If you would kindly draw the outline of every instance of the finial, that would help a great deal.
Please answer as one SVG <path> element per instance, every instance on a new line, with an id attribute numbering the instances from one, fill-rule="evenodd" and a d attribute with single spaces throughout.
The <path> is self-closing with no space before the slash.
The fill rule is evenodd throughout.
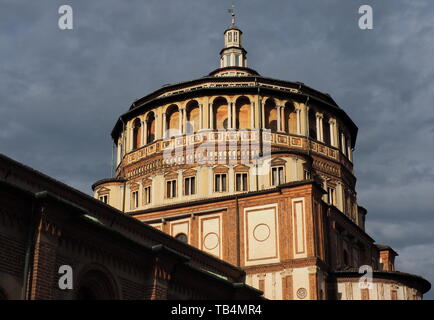
<path id="1" fill-rule="evenodd" d="M 232 4 L 232 8 L 230 9 L 228 9 L 228 12 L 231 14 L 232 20 L 231 26 L 232 24 L 234 27 L 235 23 L 235 8 L 234 4 Z"/>

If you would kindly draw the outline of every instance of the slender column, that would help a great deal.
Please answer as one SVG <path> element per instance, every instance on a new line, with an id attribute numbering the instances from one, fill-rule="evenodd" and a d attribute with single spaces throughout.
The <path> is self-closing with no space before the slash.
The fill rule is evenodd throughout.
<path id="1" fill-rule="evenodd" d="M 203 128 L 203 104 L 200 104 L 199 107 L 200 111 L 199 118 L 199 130 L 202 130 Z"/>
<path id="2" fill-rule="evenodd" d="M 117 167 L 121 161 L 121 148 L 122 144 L 118 141 L 117 148 L 117 163 L 116 161 Z"/>
<path id="3" fill-rule="evenodd" d="M 177 109 L 179 110 L 179 117 L 178 121 L 179 119 L 178 128 L 179 132 L 182 132 L 182 127 L 183 121 L 182 123 L 183 119 L 182 119 L 183 117 L 182 116 L 183 112 L 182 114 L 182 110 L 181 108 Z"/>
<path id="4" fill-rule="evenodd" d="M 316 124 L 317 136 L 317 140 L 324 142 L 323 141 L 323 126 L 322 122 L 323 118 L 322 114 L 318 113 L 316 113 Z"/>
<path id="5" fill-rule="evenodd" d="M 264 130 L 265 128 L 265 104 L 266 103 L 262 102 L 261 107 L 262 118 L 262 122 L 261 125 Z"/>
<path id="6" fill-rule="evenodd" d="M 129 133 L 130 144 L 129 142 L 130 147 L 130 151 L 133 150 L 133 133 L 134 129 L 132 126 L 129 130 L 130 134 Z"/>
<path id="7" fill-rule="evenodd" d="M 183 113 L 182 117 L 183 119 L 182 123 L 183 123 L 182 129 L 182 133 L 185 134 L 186 134 L 187 118 L 187 113 L 185 108 L 181 109 L 183 110 L 182 115 Z"/>
<path id="8" fill-rule="evenodd" d="M 213 107 L 211 103 L 208 104 L 209 113 L 210 125 L 209 124 L 210 129 L 215 129 L 214 126 L 214 116 Z"/>
<path id="9" fill-rule="evenodd" d="M 166 130 L 167 123 L 166 116 L 166 112 L 163 112 L 162 117 L 162 138 L 165 139 L 167 135 L 166 136 L 166 132 L 167 128 Z"/>
<path id="10" fill-rule="evenodd" d="M 233 115 L 232 117 L 233 121 L 232 128 L 236 128 L 236 122 L 237 118 L 236 109 L 236 105 L 234 101 L 232 104 L 232 115 Z"/>
<path id="11" fill-rule="evenodd" d="M 277 132 L 280 132 L 281 130 L 281 108 L 280 106 L 276 106 L 277 118 Z"/>
<path id="12" fill-rule="evenodd" d="M 296 111 L 296 131 L 298 135 L 301 135 L 301 110 L 297 108 Z"/>
<path id="13" fill-rule="evenodd" d="M 147 144 L 148 140 L 148 134 L 147 125 L 148 125 L 147 121 L 142 121 L 142 132 L 141 145 L 143 146 Z"/>
<path id="14" fill-rule="evenodd" d="M 255 116 L 255 102 L 252 102 L 250 109 L 250 129 L 256 128 L 255 127 L 255 120 L 254 122 Z"/>
<path id="15" fill-rule="evenodd" d="M 231 129 L 232 127 L 232 104 L 230 101 L 228 104 L 228 129 Z"/>
<path id="16" fill-rule="evenodd" d="M 281 108 L 281 122 L 282 126 L 281 128 L 282 132 L 284 132 L 288 131 L 289 132 L 286 127 L 288 119 L 285 118 L 285 105 L 282 105 Z"/>
<path id="17" fill-rule="evenodd" d="M 351 139 L 349 136 L 347 139 L 347 154 L 350 161 L 352 161 L 352 156 L 351 143 Z"/>
<path id="18" fill-rule="evenodd" d="M 330 143 L 332 146 L 336 146 L 335 137 L 335 129 L 336 125 L 334 119 L 329 119 L 330 135 Z"/>
<path id="19" fill-rule="evenodd" d="M 305 106 L 305 118 L 304 116 L 305 124 L 305 134 L 308 138 L 309 136 L 309 109 L 311 109 L 307 106 Z"/>
<path id="20" fill-rule="evenodd" d="M 345 136 L 343 132 L 341 132 L 341 149 L 342 153 L 346 155 L 346 145 Z"/>

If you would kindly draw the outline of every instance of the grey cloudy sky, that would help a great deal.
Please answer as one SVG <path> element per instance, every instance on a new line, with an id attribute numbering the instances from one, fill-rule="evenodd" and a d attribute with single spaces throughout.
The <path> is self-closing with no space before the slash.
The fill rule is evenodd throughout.
<path id="1" fill-rule="evenodd" d="M 303 82 L 321 91 L 328 92 L 352 118 L 359 128 L 355 159 L 359 204 L 369 209 L 367 230 L 377 242 L 392 245 L 399 253 L 397 269 L 422 275 L 434 283 L 434 110 L 434 2 L 430 0 L 401 1 L 397 0 L 364 1 L 346 0 L 237 0 L 238 24 L 244 33 L 244 45 L 248 52 L 248 64 L 266 77 Z M 218 66 L 218 53 L 223 44 L 222 34 L 230 21 L 227 11 L 232 1 L 190 0 L 152 0 L 148 1 L 82 0 L 0 0 L 0 152 L 89 193 L 92 182 L 110 175 L 111 157 L 110 132 L 118 116 L 127 110 L 132 101 L 166 84 L 202 77 Z M 58 28 L 58 7 L 65 3 L 74 8 L 74 31 L 63 31 Z M 374 8 L 374 30 L 363 31 L 358 28 L 358 8 L 364 3 Z M 433 289 L 425 298 L 434 298 Z"/>

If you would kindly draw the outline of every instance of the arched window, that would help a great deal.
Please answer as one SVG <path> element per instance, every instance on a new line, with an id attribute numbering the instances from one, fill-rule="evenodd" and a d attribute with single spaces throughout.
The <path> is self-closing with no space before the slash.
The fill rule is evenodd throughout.
<path id="1" fill-rule="evenodd" d="M 273 133 L 277 131 L 277 112 L 276 105 L 273 99 L 270 98 L 266 100 L 264 114 L 265 112 L 265 117 L 264 121 L 265 127 L 266 129 L 270 129 Z"/>
<path id="2" fill-rule="evenodd" d="M 188 238 L 186 234 L 184 233 L 180 233 L 176 235 L 175 238 L 180 241 L 186 243 L 188 243 Z"/>
<path id="3" fill-rule="evenodd" d="M 148 115 L 147 120 L 147 143 L 150 143 L 154 141 L 155 139 L 155 116 L 153 112 L 152 112 Z"/>
<path id="4" fill-rule="evenodd" d="M 348 266 L 349 264 L 349 258 L 348 253 L 344 248 L 343 253 L 343 261 L 345 266 Z"/>
<path id="5" fill-rule="evenodd" d="M 237 99 L 236 104 L 236 128 L 239 129 L 250 129 L 254 126 L 251 123 L 251 109 L 250 100 L 246 97 L 241 97 Z"/>
<path id="6" fill-rule="evenodd" d="M 227 129 L 228 127 L 228 104 L 225 98 L 218 98 L 214 101 L 213 105 L 214 115 L 213 120 L 214 118 L 213 128 L 219 130 Z"/>
<path id="7" fill-rule="evenodd" d="M 169 130 L 169 137 L 172 137 L 176 135 L 181 134 L 180 129 L 179 123 L 180 119 L 180 114 L 179 109 L 177 105 L 172 105 L 167 109 L 166 116 L 166 130 Z"/>
<path id="8" fill-rule="evenodd" d="M 134 120 L 133 125 L 133 149 L 137 149 L 140 145 L 141 126 L 141 122 L 139 118 L 138 118 Z"/>
<path id="9" fill-rule="evenodd" d="M 284 112 L 284 120 L 285 132 L 289 134 L 297 134 L 297 116 L 295 108 L 293 104 L 289 102 L 288 101 L 285 105 Z"/>
<path id="10" fill-rule="evenodd" d="M 80 277 L 77 290 L 76 299 L 81 300 L 112 300 L 118 298 L 113 284 L 106 274 L 99 270 L 90 270 L 85 273 L 82 277 Z"/>
<path id="11" fill-rule="evenodd" d="M 316 124 L 316 110 L 311 108 L 308 112 L 309 113 L 308 117 L 309 121 L 309 137 L 316 140 L 317 139 Z"/>
<path id="12" fill-rule="evenodd" d="M 330 145 L 331 143 L 331 138 L 330 125 L 329 120 L 331 119 L 327 116 L 324 116 L 323 123 L 323 139 L 325 144 Z"/>
<path id="13" fill-rule="evenodd" d="M 200 110 L 198 102 L 194 100 L 188 103 L 186 107 L 187 117 L 186 134 L 191 134 L 198 131 L 199 129 Z"/>
<path id="14" fill-rule="evenodd" d="M 4 291 L 0 288 L 0 301 L 3 300 L 7 300 L 7 297 Z"/>

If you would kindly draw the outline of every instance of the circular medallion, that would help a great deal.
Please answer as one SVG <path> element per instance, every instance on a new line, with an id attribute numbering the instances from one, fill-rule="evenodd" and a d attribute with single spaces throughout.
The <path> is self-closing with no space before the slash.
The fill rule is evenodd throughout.
<path id="1" fill-rule="evenodd" d="M 300 288 L 296 291 L 298 292 L 296 293 L 298 298 L 301 299 L 302 299 L 306 298 L 307 294 L 307 290 L 304 288 Z"/>
<path id="2" fill-rule="evenodd" d="M 209 250 L 215 249 L 218 246 L 219 242 L 218 234 L 211 232 L 207 234 L 206 234 L 203 241 L 204 241 L 204 247 Z"/>
<path id="3" fill-rule="evenodd" d="M 270 234 L 270 229 L 268 225 L 264 224 L 259 224 L 254 228 L 253 233 L 253 235 L 256 240 L 260 242 L 266 241 L 269 238 Z"/>

